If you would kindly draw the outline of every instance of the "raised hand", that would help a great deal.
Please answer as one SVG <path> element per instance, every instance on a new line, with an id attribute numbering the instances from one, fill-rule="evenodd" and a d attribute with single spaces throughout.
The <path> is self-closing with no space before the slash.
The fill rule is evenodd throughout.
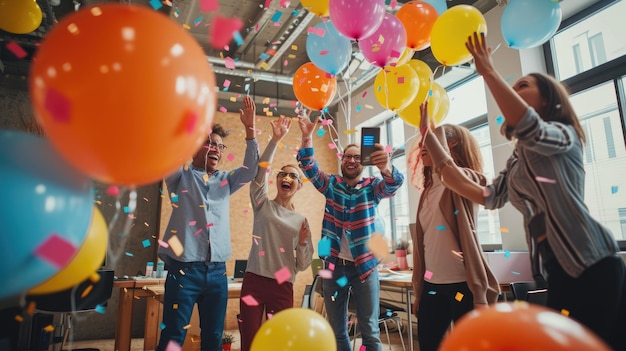
<path id="1" fill-rule="evenodd" d="M 466 47 L 473 56 L 477 73 L 484 76 L 485 75 L 494 72 L 495 70 L 493 63 L 491 59 L 491 49 L 487 46 L 486 42 L 485 33 L 473 32 L 475 33 L 467 38 Z"/>
<path id="2" fill-rule="evenodd" d="M 310 240 L 309 239 L 311 234 L 307 220 L 304 220 L 302 224 L 300 229 L 299 236 L 299 245 L 303 246 L 308 244 Z"/>
<path id="3" fill-rule="evenodd" d="M 385 150 L 383 145 L 377 143 L 375 146 L 376 150 L 371 154 L 371 158 L 372 164 L 379 168 L 381 174 L 386 176 L 390 176 L 391 172 L 389 154 Z"/>
<path id="4" fill-rule="evenodd" d="M 278 117 L 280 118 L 274 120 L 270 122 L 272 127 L 273 135 L 272 140 L 276 143 L 283 139 L 288 132 L 290 128 L 291 123 L 291 119 L 283 116 Z"/>
<path id="5" fill-rule="evenodd" d="M 240 118 L 243 125 L 245 126 L 247 135 L 251 131 L 254 137 L 254 133 L 256 114 L 256 107 L 253 99 L 249 96 L 245 96 L 243 100 L 243 109 L 240 109 Z"/>
<path id="6" fill-rule="evenodd" d="M 423 102 L 425 103 L 420 104 L 420 132 L 423 136 L 431 127 L 431 122 L 430 117 L 428 113 L 428 101 Z"/>
<path id="7" fill-rule="evenodd" d="M 310 121 L 310 112 L 306 113 L 308 112 L 304 111 L 300 113 L 299 120 L 298 122 L 302 133 L 302 139 L 311 138 L 312 134 L 316 127 L 317 123 L 319 119 L 319 116 L 314 119 L 314 121 Z"/>

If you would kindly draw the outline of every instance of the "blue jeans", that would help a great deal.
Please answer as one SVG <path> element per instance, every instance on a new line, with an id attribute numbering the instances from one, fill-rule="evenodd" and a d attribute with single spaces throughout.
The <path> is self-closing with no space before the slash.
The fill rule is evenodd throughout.
<path id="1" fill-rule="evenodd" d="M 379 317 L 379 299 L 380 293 L 378 273 L 375 269 L 362 283 L 358 272 L 354 264 L 341 265 L 337 264 L 334 269 L 332 279 L 323 279 L 323 286 L 324 301 L 329 322 L 335 334 L 337 345 L 337 351 L 350 351 L 351 349 L 347 326 L 348 320 L 348 294 L 351 290 L 350 297 L 356 304 L 358 325 L 366 351 L 382 351 L 382 344 L 380 340 Z M 347 283 L 344 287 L 337 284 L 337 280 L 345 276 Z"/>
<path id="2" fill-rule="evenodd" d="M 197 302 L 200 322 L 201 336 L 201 351 L 222 351 L 221 343 L 228 298 L 228 291 L 225 262 L 177 262 L 173 261 L 168 268 L 168 275 L 166 279 L 163 306 L 163 324 L 159 344 L 156 350 L 163 351 L 171 340 L 180 345 L 184 342 L 187 332 L 184 327 L 189 324 L 194 306 Z"/>

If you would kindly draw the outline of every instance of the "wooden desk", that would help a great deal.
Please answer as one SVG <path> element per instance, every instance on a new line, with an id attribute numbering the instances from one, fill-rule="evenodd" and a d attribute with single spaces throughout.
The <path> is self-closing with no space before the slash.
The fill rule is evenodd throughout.
<path id="1" fill-rule="evenodd" d="M 407 312 L 408 334 L 408 342 L 409 350 L 413 351 L 413 339 L 412 306 L 412 295 L 413 291 L 412 282 L 412 271 L 395 272 L 379 271 L 380 291 L 397 292 L 404 294 L 406 300 L 405 303 L 405 308 Z"/>
<path id="2" fill-rule="evenodd" d="M 164 283 L 166 279 L 141 279 L 119 280 L 114 282 L 114 286 L 120 289 L 117 320 L 116 326 L 115 351 L 130 351 L 132 327 L 133 306 L 135 299 L 146 298 L 146 309 L 144 333 L 144 350 L 152 350 L 156 348 L 160 329 L 159 326 L 162 318 L 161 313 L 161 306 L 163 295 L 165 291 Z M 241 283 L 229 282 L 228 287 L 228 298 L 239 298 L 241 294 Z"/>

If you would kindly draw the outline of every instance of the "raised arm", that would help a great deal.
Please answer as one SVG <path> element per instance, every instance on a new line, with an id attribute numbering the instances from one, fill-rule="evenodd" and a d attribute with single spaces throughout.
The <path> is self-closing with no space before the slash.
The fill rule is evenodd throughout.
<path id="1" fill-rule="evenodd" d="M 421 116 L 420 129 L 423 134 L 423 142 L 428 152 L 433 164 L 434 172 L 440 174 L 443 184 L 448 188 L 473 202 L 484 205 L 485 201 L 483 194 L 483 187 L 466 177 L 463 171 L 454 162 L 447 150 L 447 144 L 443 127 L 437 128 L 439 131 L 437 132 L 446 144 L 446 149 L 435 134 L 431 129 L 431 125 L 428 113 L 428 103 L 426 102 L 420 105 Z"/>
<path id="2" fill-rule="evenodd" d="M 477 73 L 482 76 L 496 102 L 506 121 L 508 126 L 515 127 L 523 117 L 526 112 L 528 105 L 515 91 L 496 70 L 491 59 L 491 49 L 487 47 L 485 34 L 475 32 L 471 37 L 470 35 L 465 45 L 474 58 Z"/>
<path id="3" fill-rule="evenodd" d="M 307 113 L 306 110 L 302 110 L 302 111 L 299 117 L 298 123 L 300 127 L 302 135 L 302 148 L 309 148 L 313 146 L 312 141 L 312 134 L 316 127 L 319 117 L 320 116 L 316 117 L 314 121 L 310 121 L 310 112 Z"/>
<path id="4" fill-rule="evenodd" d="M 256 173 L 255 181 L 258 185 L 266 181 L 267 175 L 267 169 L 271 163 L 277 146 L 288 132 L 291 124 L 291 119 L 280 115 L 280 117 L 270 122 L 272 129 L 272 138 L 268 144 L 259 161 L 257 175 Z"/>
<path id="5" fill-rule="evenodd" d="M 243 109 L 240 109 L 240 119 L 245 128 L 246 136 L 248 140 L 255 138 L 256 132 L 255 126 L 256 114 L 256 107 L 253 99 L 249 96 L 245 96 L 243 100 Z"/>

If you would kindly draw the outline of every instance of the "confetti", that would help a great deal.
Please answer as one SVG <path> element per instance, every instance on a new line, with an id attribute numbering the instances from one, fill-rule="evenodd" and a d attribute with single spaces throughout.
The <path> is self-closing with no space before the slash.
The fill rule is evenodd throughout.
<path id="1" fill-rule="evenodd" d="M 612 186 L 611 189 L 611 194 L 616 194 L 618 191 L 618 186 Z"/>
<path id="2" fill-rule="evenodd" d="M 182 244 L 176 235 L 173 235 L 167 242 L 172 250 L 176 256 L 181 256 L 184 251 L 184 249 Z"/>
<path id="3" fill-rule="evenodd" d="M 424 277 L 426 279 L 431 279 L 433 275 L 433 272 L 427 270 L 426 272 L 425 270 Z"/>
<path id="4" fill-rule="evenodd" d="M 219 50 L 229 43 L 233 37 L 234 33 L 239 31 L 242 27 L 243 23 L 237 18 L 230 19 L 219 15 L 215 15 L 211 26 L 210 35 L 210 43 L 214 48 Z"/>
<path id="5" fill-rule="evenodd" d="M 504 233 L 508 233 L 509 231 L 509 229 L 505 227 L 501 227 L 499 228 L 500 232 Z"/>
<path id="6" fill-rule="evenodd" d="M 18 59 L 22 59 L 26 57 L 27 53 L 18 43 L 14 41 L 10 41 L 5 45 L 7 49 L 13 53 Z"/>
<path id="7" fill-rule="evenodd" d="M 329 238 L 323 237 L 318 243 L 318 253 L 319 257 L 330 256 L 331 243 Z"/>
<path id="8" fill-rule="evenodd" d="M 446 226 L 442 225 L 439 225 L 435 228 L 439 231 L 441 231 L 446 230 Z"/>
<path id="9" fill-rule="evenodd" d="M 258 306 L 259 304 L 257 300 L 252 296 L 251 295 L 248 295 L 241 297 L 242 302 L 243 302 L 248 306 Z"/>
<path id="10" fill-rule="evenodd" d="M 458 300 L 456 301 L 461 302 L 464 296 L 465 295 L 460 292 L 457 292 L 455 296 L 455 300 Z"/>
<path id="11" fill-rule="evenodd" d="M 278 284 L 282 284 L 290 279 L 292 275 L 289 268 L 288 267 L 284 267 L 274 273 L 274 276 Z"/>
<path id="12" fill-rule="evenodd" d="M 539 182 L 551 184 L 556 184 L 556 180 L 555 179 L 545 178 L 547 177 L 536 176 L 535 178 L 537 182 Z"/>
<path id="13" fill-rule="evenodd" d="M 70 242 L 56 233 L 53 233 L 40 245 L 35 249 L 34 254 L 38 257 L 50 263 L 58 268 L 62 268 L 67 266 L 74 256 L 76 252 L 76 247 Z"/>
<path id="14" fill-rule="evenodd" d="M 348 280 L 347 277 L 343 276 L 336 280 L 336 282 L 339 287 L 343 287 L 347 285 L 348 284 Z"/>
<path id="15" fill-rule="evenodd" d="M 170 340 L 166 347 L 165 351 L 180 351 L 182 350 L 181 345 L 172 340 Z"/>
<path id="16" fill-rule="evenodd" d="M 319 271 L 318 269 L 318 274 L 321 278 L 326 279 L 332 279 L 332 271 L 327 269 L 320 269 Z"/>
<path id="17" fill-rule="evenodd" d="M 71 103 L 69 99 L 61 93 L 54 89 L 48 88 L 46 90 L 44 104 L 45 108 L 52 116 L 55 122 L 64 123 L 70 122 L 72 109 Z"/>

